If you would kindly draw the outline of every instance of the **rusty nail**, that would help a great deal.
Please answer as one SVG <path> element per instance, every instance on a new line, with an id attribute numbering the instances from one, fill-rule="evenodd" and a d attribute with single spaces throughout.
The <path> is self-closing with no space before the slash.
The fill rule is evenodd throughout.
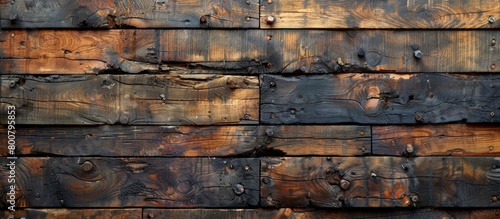
<path id="1" fill-rule="evenodd" d="M 9 87 L 13 88 L 14 86 L 15 88 L 16 82 L 14 81 L 10 81 L 9 83 Z"/>
<path id="2" fill-rule="evenodd" d="M 268 16 L 265 21 L 269 24 L 271 25 L 275 22 L 275 18 L 272 16 Z"/>
<path id="3" fill-rule="evenodd" d="M 244 169 L 247 171 L 251 170 L 249 169 L 251 168 L 247 165 L 245 165 Z"/>
<path id="4" fill-rule="evenodd" d="M 421 59 L 423 55 L 424 54 L 420 51 L 422 50 L 416 50 L 414 51 L 414 55 L 417 59 Z"/>
<path id="5" fill-rule="evenodd" d="M 272 68 L 272 63 L 267 63 L 266 66 L 268 68 Z"/>
<path id="6" fill-rule="evenodd" d="M 250 22 L 251 20 L 251 18 L 250 17 L 246 17 L 245 20 L 246 22 Z"/>
<path id="7" fill-rule="evenodd" d="M 247 120 L 251 119 L 250 118 L 250 114 L 249 113 L 245 113 L 244 115 L 244 119 Z"/>
<path id="8" fill-rule="evenodd" d="M 433 98 L 434 96 L 434 94 L 432 92 L 428 94 L 429 99 L 430 98 Z"/>
<path id="9" fill-rule="evenodd" d="M 343 179 L 340 181 L 340 185 L 341 189 L 346 190 L 349 188 L 350 184 L 350 182 L 344 179 Z"/>
<path id="10" fill-rule="evenodd" d="M 244 2 L 248 5 L 251 3 L 249 2 L 251 1 L 247 0 Z"/>
<path id="11" fill-rule="evenodd" d="M 376 174 L 372 172 L 371 175 L 372 178 L 376 178 L 378 176 Z"/>
<path id="12" fill-rule="evenodd" d="M 365 134 L 365 132 L 363 131 L 361 131 L 359 132 L 360 136 L 364 136 Z"/>
<path id="13" fill-rule="evenodd" d="M 10 14 L 9 17 L 9 19 L 11 22 L 15 22 L 17 20 L 18 16 L 17 14 Z"/>
<path id="14" fill-rule="evenodd" d="M 413 153 L 414 149 L 414 148 L 412 144 L 407 144 L 406 151 L 406 152 L 410 154 Z"/>
<path id="15" fill-rule="evenodd" d="M 15 35 L 14 33 L 11 33 L 11 36 L 12 38 L 16 36 Z"/>
<path id="16" fill-rule="evenodd" d="M 268 164 L 267 167 L 268 170 L 271 170 L 272 168 L 272 166 Z"/>
<path id="17" fill-rule="evenodd" d="M 207 20 L 206 16 L 201 16 L 200 21 L 200 23 L 206 23 L 207 21 Z"/>
<path id="18" fill-rule="evenodd" d="M 268 4 L 272 4 L 274 2 L 272 0 L 268 0 L 267 2 Z"/>
<path id="19" fill-rule="evenodd" d="M 243 185 L 239 184 L 234 184 L 232 188 L 234 193 L 238 195 L 240 195 L 244 193 L 244 189 Z"/>
<path id="20" fill-rule="evenodd" d="M 493 151 L 494 147 L 492 146 L 490 146 L 488 147 L 489 151 Z"/>
<path id="21" fill-rule="evenodd" d="M 275 81 L 271 81 L 269 84 L 270 87 L 275 87 L 276 86 L 276 82 Z"/>
<path id="22" fill-rule="evenodd" d="M 495 64 L 491 64 L 490 67 L 491 70 L 493 70 L 497 67 L 496 66 Z"/>
<path id="23" fill-rule="evenodd" d="M 490 112 L 490 116 L 492 117 L 496 114 L 493 112 L 494 111 Z"/>
<path id="24" fill-rule="evenodd" d="M 357 53 L 358 57 L 360 57 L 361 58 L 365 56 L 365 50 L 362 48 L 361 47 L 358 51 L 358 55 Z"/>
<path id="25" fill-rule="evenodd" d="M 266 37 L 266 41 L 267 39 L 268 41 L 272 39 L 272 35 L 267 35 Z"/>
<path id="26" fill-rule="evenodd" d="M 421 121 L 423 120 L 423 114 L 419 112 L 417 112 L 414 116 L 415 120 L 420 122 Z"/>
<path id="27" fill-rule="evenodd" d="M 417 195 L 413 195 L 411 198 L 412 202 L 417 203 L 419 201 L 419 197 Z"/>
<path id="28" fill-rule="evenodd" d="M 497 196 L 492 196 L 491 200 L 494 202 L 497 202 Z"/>
<path id="29" fill-rule="evenodd" d="M 271 129 L 267 129 L 266 132 L 267 135 L 271 137 L 272 136 L 274 135 L 274 131 Z"/>
<path id="30" fill-rule="evenodd" d="M 491 46 L 495 46 L 496 44 L 496 39 L 492 39 L 491 42 Z"/>
<path id="31" fill-rule="evenodd" d="M 496 20 L 497 19 L 493 16 L 491 14 L 488 18 L 488 22 L 491 24 L 495 22 Z"/>
<path id="32" fill-rule="evenodd" d="M 85 161 L 82 165 L 81 167 L 84 172 L 89 172 L 91 169 L 92 171 L 93 165 L 90 161 Z"/>
<path id="33" fill-rule="evenodd" d="M 269 184 L 270 183 L 270 179 L 268 177 L 264 177 L 262 180 L 263 183 L 265 184 Z"/>

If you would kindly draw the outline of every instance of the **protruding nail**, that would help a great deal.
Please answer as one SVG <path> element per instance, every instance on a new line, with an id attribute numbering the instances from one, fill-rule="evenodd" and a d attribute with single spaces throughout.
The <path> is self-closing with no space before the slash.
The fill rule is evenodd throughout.
<path id="1" fill-rule="evenodd" d="M 491 113 L 490 111 L 490 116 L 493 117 L 494 117 L 495 113 L 492 111 Z"/>
<path id="2" fill-rule="evenodd" d="M 273 0 L 268 0 L 267 2 L 268 4 L 272 4 L 273 2 Z"/>
<path id="3" fill-rule="evenodd" d="M 415 113 L 414 117 L 416 121 L 421 122 L 423 119 L 423 114 L 420 112 L 416 112 L 418 113 Z"/>
<path id="4" fill-rule="evenodd" d="M 13 23 L 17 20 L 18 16 L 17 14 L 10 14 L 9 16 L 9 20 Z"/>
<path id="5" fill-rule="evenodd" d="M 346 190 L 349 188 L 350 184 L 350 182 L 344 179 L 343 179 L 340 181 L 340 185 L 341 189 Z"/>
<path id="6" fill-rule="evenodd" d="M 362 48 L 361 47 L 358 51 L 358 55 L 357 53 L 358 57 L 360 57 L 361 58 L 365 56 L 365 50 Z"/>
<path id="7" fill-rule="evenodd" d="M 247 120 L 251 119 L 250 118 L 250 114 L 249 113 L 245 113 L 244 115 L 244 119 Z"/>
<path id="8" fill-rule="evenodd" d="M 247 171 L 251 170 L 249 169 L 251 168 L 247 165 L 245 165 L 244 169 Z"/>
<path id="9" fill-rule="evenodd" d="M 13 88 L 14 87 L 16 86 L 16 82 L 14 81 L 10 81 L 9 83 L 9 87 Z"/>
<path id="10" fill-rule="evenodd" d="M 491 70 L 493 70 L 497 67 L 496 66 L 495 64 L 491 64 L 490 67 Z"/>
<path id="11" fill-rule="evenodd" d="M 274 16 L 269 16 L 264 20 L 270 25 L 272 25 L 275 21 L 275 20 Z"/>
<path id="12" fill-rule="evenodd" d="M 250 22 L 251 20 L 251 18 L 250 17 L 246 17 L 245 20 L 246 22 Z"/>
<path id="13" fill-rule="evenodd" d="M 496 39 L 492 39 L 490 44 L 491 46 L 495 46 L 496 44 Z"/>
<path id="14" fill-rule="evenodd" d="M 373 178 L 376 178 L 378 176 L 376 174 L 372 172 L 370 176 Z"/>
<path id="15" fill-rule="evenodd" d="M 413 195 L 411 198 L 412 202 L 416 203 L 419 202 L 419 198 L 418 195 Z"/>
<path id="16" fill-rule="evenodd" d="M 250 1 L 248 0 L 247 0 L 244 2 L 248 5 L 250 5 Z"/>
<path id="17" fill-rule="evenodd" d="M 493 16 L 491 14 L 488 18 L 488 22 L 491 24 L 495 22 L 496 20 L 497 19 Z"/>
<path id="18" fill-rule="evenodd" d="M 414 148 L 412 144 L 407 144 L 406 151 L 409 155 L 410 154 L 414 152 Z"/>
<path id="19" fill-rule="evenodd" d="M 93 166 L 92 162 L 88 161 L 85 161 L 81 166 L 82 171 L 86 172 L 90 172 L 88 171 L 92 170 Z"/>
<path id="20" fill-rule="evenodd" d="M 497 196 L 492 196 L 491 200 L 493 201 L 491 202 L 497 202 Z"/>
<path id="21" fill-rule="evenodd" d="M 291 115 L 295 115 L 296 113 L 297 112 L 293 109 L 291 109 L 290 112 Z"/>
<path id="22" fill-rule="evenodd" d="M 414 55 L 417 59 L 421 59 L 423 55 L 424 54 L 420 51 L 422 50 L 416 50 L 414 51 Z"/>
<path id="23" fill-rule="evenodd" d="M 274 131 L 271 129 L 267 129 L 266 131 L 266 135 L 270 137 L 274 135 Z"/>
<path id="24" fill-rule="evenodd" d="M 238 195 L 239 195 L 243 194 L 245 189 L 244 189 L 243 185 L 239 184 L 234 184 L 232 188 L 234 193 Z"/>

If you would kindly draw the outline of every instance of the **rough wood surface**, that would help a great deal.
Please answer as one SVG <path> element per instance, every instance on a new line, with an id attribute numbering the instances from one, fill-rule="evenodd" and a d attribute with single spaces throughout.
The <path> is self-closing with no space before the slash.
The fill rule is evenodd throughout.
<path id="1" fill-rule="evenodd" d="M 488 125 L 454 124 L 445 125 L 406 126 L 373 126 L 373 154 L 381 155 L 408 156 L 441 156 L 445 155 L 458 156 L 500 156 L 500 127 Z"/>
<path id="2" fill-rule="evenodd" d="M 441 219 L 448 218 L 465 219 L 488 218 L 496 218 L 500 217 L 500 210 L 496 209 L 470 209 L 466 210 L 448 209 L 377 209 L 349 210 L 334 210 L 314 209 L 286 208 L 274 209 L 270 208 L 264 209 L 151 209 L 144 209 L 143 218 L 174 218 L 197 219 L 201 218 L 206 219 L 247 219 L 262 218 L 281 219 L 285 218 L 294 219 L 329 218 L 343 219 L 390 218 L 405 218 L 409 219 L 420 218 L 437 218 Z"/>
<path id="3" fill-rule="evenodd" d="M 16 126 L 16 152 L 18 156 L 27 155 L 72 156 L 227 156 L 267 156 L 304 155 L 354 156 L 368 154 L 371 150 L 371 130 L 369 126 L 137 126 L 106 125 L 102 126 Z M 7 127 L 0 127 L 0 144 L 6 147 L 0 147 L 0 155 L 7 156 Z"/>
<path id="4" fill-rule="evenodd" d="M 337 158 L 311 157 L 261 158 L 261 206 L 291 207 L 326 207 L 330 208 L 347 207 L 494 207 L 500 207 L 500 202 L 496 201 L 500 191 L 500 159 L 496 157 L 469 157 L 465 158 L 453 157 L 420 157 L 408 160 L 404 158 L 387 157 Z"/>
<path id="5" fill-rule="evenodd" d="M 16 177 L 17 207 L 46 207 L 50 208 L 73 207 L 97 208 L 110 207 L 234 207 L 255 206 L 259 204 L 259 160 L 253 159 L 187 158 L 119 158 L 75 157 L 52 157 L 48 158 L 26 157 L 16 159 Z M 2 165 L 2 178 L 7 179 L 7 165 Z M 4 192 L 0 207 L 6 209 L 6 197 Z M 9 160 L 2 156 L 0 162 L 4 164 Z M 9 186 L 6 181 L 2 180 L 0 186 Z"/>
<path id="6" fill-rule="evenodd" d="M 0 122 L 6 124 L 7 106 L 12 105 L 16 106 L 16 124 L 73 124 L 77 125 L 88 124 L 148 124 L 183 125 L 234 124 L 250 124 L 257 123 L 259 116 L 259 99 L 258 78 L 249 76 L 189 75 L 182 76 L 174 75 L 66 75 L 33 76 L 27 75 L 11 76 L 1 75 Z"/>
<path id="7" fill-rule="evenodd" d="M 107 219 L 142 219 L 142 209 L 129 209 L 125 208 L 117 209 L 101 209 L 97 208 L 93 209 L 69 209 L 65 208 L 51 209 L 31 209 L 18 209 L 14 212 L 6 211 L 0 211 L 0 217 L 5 219 L 9 219 L 10 214 L 15 217 L 11 219 L 20 219 L 24 217 L 24 219 L 44 219 L 48 218 L 53 219 L 86 219 L 90 218 Z"/>
<path id="8" fill-rule="evenodd" d="M 500 75 L 424 74 L 325 74 L 319 75 L 284 76 L 264 75 L 261 79 L 261 122 L 268 124 L 293 124 L 332 123 L 394 124 L 409 123 L 437 123 L 458 122 L 485 123 L 500 122 L 499 97 Z"/>
<path id="9" fill-rule="evenodd" d="M 44 1 L 38 0 L 17 0 L 13 1 L 0 1 L 0 27 L 5 28 L 259 28 L 259 0 L 240 1 L 236 0 L 220 0 L 180 1 L 158 0 L 153 1 L 129 0 L 48 0 Z"/>
<path id="10" fill-rule="evenodd" d="M 243 74 L 278 73 L 325 73 L 378 71 L 383 72 L 456 72 L 460 73 L 477 72 L 500 72 L 500 50 L 494 41 L 500 40 L 500 31 L 461 31 L 457 30 L 443 31 L 434 30 L 424 31 L 403 31 L 381 30 L 351 31 L 305 30 L 184 30 L 128 30 L 86 31 L 66 30 L 0 31 L 0 74 L 73 74 L 119 72 L 131 73 L 156 72 L 185 74 L 190 73 Z M 422 58 L 414 57 L 419 49 Z"/>
<path id="11" fill-rule="evenodd" d="M 432 1 L 424 0 L 401 1 L 399 0 L 377 1 L 366 0 L 356 1 L 305 0 L 277 0 L 273 1 L 261 0 L 261 28 L 367 28 L 371 29 L 382 28 L 403 29 L 426 28 L 459 28 L 463 29 L 488 28 L 500 28 L 500 22 L 496 21 L 500 16 L 500 5 L 498 1 L 480 0 L 436 0 Z M 270 24 L 266 21 L 268 16 L 275 16 L 275 22 Z"/>

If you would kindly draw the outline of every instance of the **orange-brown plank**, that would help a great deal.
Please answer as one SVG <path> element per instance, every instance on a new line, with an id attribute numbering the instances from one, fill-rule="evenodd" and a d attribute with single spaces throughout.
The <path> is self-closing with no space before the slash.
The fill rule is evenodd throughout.
<path id="1" fill-rule="evenodd" d="M 303 157 L 284 157 L 280 158 L 261 158 L 261 206 L 290 207 L 325 207 L 329 208 L 350 207 L 492 207 L 500 208 L 500 203 L 496 200 L 500 193 L 500 160 L 496 157 L 432 157 L 421 157 L 410 159 L 391 157 L 351 157 L 347 158 Z"/>
<path id="2" fill-rule="evenodd" d="M 259 28 L 259 0 L 242 1 L 238 0 L 222 0 L 178 1 L 158 0 L 154 1 L 128 0 L 115 1 L 111 0 L 49 0 L 43 1 L 22 0 L 0 1 L 0 27 L 5 28 L 118 28 Z"/>
<path id="3" fill-rule="evenodd" d="M 16 110 L 16 124 L 72 124 L 76 125 L 89 124 L 128 124 L 183 125 L 236 124 L 256 124 L 259 117 L 259 99 L 258 78 L 249 76 L 189 75 L 103 75 L 65 75 L 35 76 L 29 75 L 1 76 L 0 123 L 7 124 L 8 106 L 14 106 Z"/>
<path id="4" fill-rule="evenodd" d="M 309 0 L 261 0 L 261 28 L 359 28 L 374 29 L 383 28 L 398 29 L 431 28 L 470 29 L 483 28 L 494 29 L 500 27 L 500 22 L 496 20 L 500 18 L 500 5 L 499 1 L 481 0 L 436 0 L 432 1 L 422 0 L 402 1 L 398 0 L 376 1 L 367 0 L 351 1 Z M 267 19 L 271 15 L 275 19 Z"/>
<path id="5" fill-rule="evenodd" d="M 70 209 L 66 208 L 48 209 L 32 209 L 28 208 L 26 209 L 16 209 L 15 212 L 9 211 L 0 211 L 0 217 L 6 219 L 10 219 L 9 217 L 13 217 L 12 219 L 19 219 L 23 218 L 28 219 L 48 219 L 46 218 L 55 219 L 86 219 L 90 218 L 107 219 L 142 219 L 142 209 L 133 208 L 135 209 L 128 208 L 114 209 L 102 209 L 98 208 L 88 209 Z"/>
<path id="6" fill-rule="evenodd" d="M 369 126 L 139 126 L 106 125 L 98 126 L 17 126 L 15 136 L 17 150 L 11 151 L 18 156 L 31 155 L 84 156 L 254 156 L 289 155 L 293 156 L 304 155 L 355 156 L 369 154 L 371 149 L 371 135 Z M 6 147 L 0 147 L 0 156 L 9 156 L 8 143 L 8 126 L 0 126 L 0 144 Z"/>
<path id="7" fill-rule="evenodd" d="M 405 126 L 373 126 L 373 146 L 372 150 L 373 154 L 381 155 L 406 156 L 441 156 L 445 155 L 460 156 L 500 156 L 500 127 L 489 125 L 463 124 L 448 124 L 444 125 Z"/>
<path id="8" fill-rule="evenodd" d="M 16 175 L 14 184 L 5 180 L 0 180 L 0 186 L 7 189 L 2 194 L 0 208 L 7 209 L 10 205 L 7 196 L 10 191 L 10 186 L 14 185 L 15 198 L 17 207 L 48 208 L 94 208 L 145 207 L 236 207 L 257 206 L 259 201 L 259 160 L 248 158 L 231 159 L 211 158 L 130 158 L 76 157 L 26 157 L 13 160 L 0 156 L 2 179 L 8 179 L 10 170 L 8 164 L 14 160 Z"/>

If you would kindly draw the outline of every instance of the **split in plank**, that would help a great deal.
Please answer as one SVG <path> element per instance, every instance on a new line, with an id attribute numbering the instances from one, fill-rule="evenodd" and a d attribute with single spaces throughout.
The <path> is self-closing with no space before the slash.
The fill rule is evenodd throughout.
<path id="1" fill-rule="evenodd" d="M 66 207 L 71 208 L 132 207 L 236 207 L 257 206 L 259 201 L 259 159 L 181 158 L 129 158 L 61 157 L 42 158 L 36 157 L 25 157 L 16 159 L 16 207 L 37 207 L 57 208 Z M 8 166 L 2 165 L 2 178 L 7 179 Z M 8 206 L 4 196 L 0 205 L 4 210 Z M 3 189 L 9 186 L 6 180 L 2 180 L 0 184 Z M 11 161 L 1 156 L 0 160 L 3 165 Z"/>
<path id="2" fill-rule="evenodd" d="M 384 124 L 435 123 L 461 122 L 480 123 L 495 123 L 500 122 L 499 115 L 500 97 L 500 75 L 494 75 L 436 74 L 322 74 L 318 75 L 283 76 L 273 75 L 263 75 L 261 82 L 261 121 L 265 124 L 289 124 L 340 123 Z"/>
<path id="3" fill-rule="evenodd" d="M 470 29 L 483 28 L 494 29 L 499 28 L 500 24 L 497 20 L 500 16 L 500 5 L 497 1 L 481 0 L 456 0 L 452 1 L 442 0 L 429 1 L 423 0 L 402 1 L 398 0 L 376 1 L 367 0 L 355 1 L 305 0 L 278 0 L 269 2 L 264 0 L 261 7 L 261 28 L 360 28 L 376 29 L 380 28 L 391 29 L 413 29 L 417 28 L 428 29 L 444 28 L 457 29 Z M 269 16 L 274 16 L 274 22 L 270 22 Z"/>
<path id="4" fill-rule="evenodd" d="M 336 157 L 332 158 L 318 157 L 285 157 L 281 158 L 261 158 L 261 206 L 294 207 L 325 207 L 329 208 L 350 207 L 494 207 L 500 207 L 500 202 L 495 201 L 500 194 L 500 159 L 496 157 L 418 157 L 410 160 L 398 157 L 352 157 L 346 158 Z"/>
<path id="5" fill-rule="evenodd" d="M 8 211 L 0 211 L 0 217 L 2 218 L 9 219 L 9 216 L 12 215 L 16 218 L 35 219 L 44 219 L 48 218 L 53 219 L 86 219 L 90 218 L 109 219 L 142 219 L 142 209 L 133 208 L 135 209 L 128 208 L 114 209 L 101 209 L 97 208 L 91 209 L 69 209 L 65 208 L 51 209 L 32 209 L 28 208 L 26 209 L 18 209 L 14 212 Z"/>
<path id="6" fill-rule="evenodd" d="M 461 124 L 448 124 L 444 125 L 394 126 L 373 126 L 373 145 L 372 152 L 377 155 L 410 156 L 441 156 L 445 155 L 460 156 L 500 156 L 500 127 L 491 125 Z"/>
<path id="7" fill-rule="evenodd" d="M 222 1 L 224 0 L 178 1 L 159 0 L 153 1 L 131 0 L 53 0 L 41 1 L 18 0 L 14 1 L 0 1 L 0 27 L 5 28 L 123 28 L 259 28 L 259 0 L 249 0 L 245 1 L 235 0 Z"/>
<path id="8" fill-rule="evenodd" d="M 400 73 L 413 72 L 458 72 L 500 72 L 500 49 L 491 41 L 500 39 L 500 31 L 472 31 L 460 30 L 440 31 L 436 30 L 418 31 L 368 30 L 361 31 L 303 30 L 184 30 L 115 30 L 103 31 L 47 30 L 29 30 L 0 31 L 0 74 L 74 74 L 116 72 L 132 73 L 149 72 L 164 72 L 181 74 L 194 73 L 239 74 L 284 73 L 328 73 L 351 72 L 396 72 Z"/>
<path id="9" fill-rule="evenodd" d="M 370 154 L 371 146 L 371 130 L 369 126 L 138 126 L 104 125 L 102 126 L 16 126 L 16 148 L 15 155 L 19 156 L 30 155 L 83 156 L 185 156 L 193 157 L 222 156 L 276 156 L 319 155 L 342 156 L 353 156 Z M 7 145 L 7 128 L 0 126 L 0 145 Z M 11 156 L 5 147 L 0 147 L 0 156 Z"/>
<path id="10" fill-rule="evenodd" d="M 334 211 L 322 209 L 281 208 L 277 209 L 268 208 L 262 209 L 154 209 L 148 208 L 143 210 L 143 218 L 184 218 L 223 219 L 243 219 L 266 218 L 282 218 L 299 219 L 322 218 L 351 219 L 361 219 L 368 218 L 372 219 L 403 218 L 411 219 L 418 218 L 447 218 L 466 219 L 489 218 L 496 218 L 500 217 L 500 209 L 469 209 L 465 210 L 451 209 L 432 209 L 428 208 L 420 209 L 373 209 L 353 210 L 336 210 Z"/>
<path id="11" fill-rule="evenodd" d="M 1 76 L 0 120 L 2 124 L 6 124 L 7 106 L 16 106 L 16 124 L 70 124 L 74 125 L 95 124 L 112 124 L 183 125 L 236 124 L 256 124 L 259 117 L 259 97 L 258 78 L 249 76 L 193 75 L 170 75 L 55 75 L 41 76 L 21 75 L 11 76 L 5 75 Z"/>

